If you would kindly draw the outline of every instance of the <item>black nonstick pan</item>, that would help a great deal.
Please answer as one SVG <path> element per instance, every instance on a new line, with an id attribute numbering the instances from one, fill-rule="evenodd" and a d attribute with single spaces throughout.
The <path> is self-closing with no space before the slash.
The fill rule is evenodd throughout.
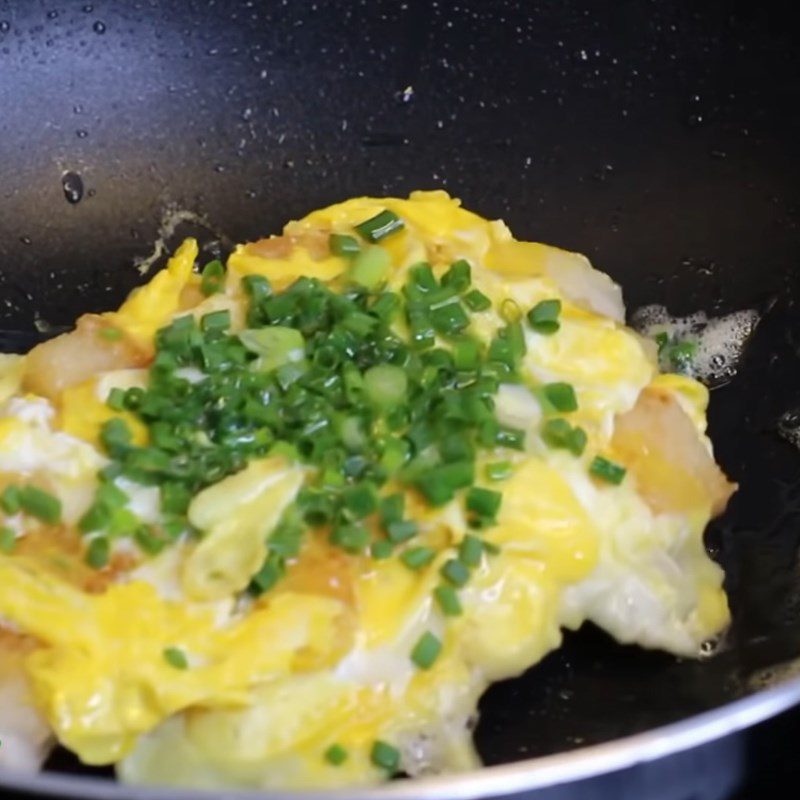
<path id="1" fill-rule="evenodd" d="M 483 698 L 476 742 L 485 762 L 497 769 L 419 784 L 399 781 L 373 795 L 444 798 L 511 795 L 552 786 L 649 762 L 656 773 L 659 757 L 703 746 L 800 700 L 800 535 L 800 81 L 792 6 L 774 2 L 542 0 L 538 2 L 399 0 L 244 2 L 0 0 L 0 349 L 22 349 L 67 326 L 82 312 L 112 308 L 143 278 L 137 266 L 158 263 L 187 232 L 199 236 L 207 253 L 225 252 L 232 242 L 257 239 L 315 207 L 357 194 L 405 194 L 416 188 L 443 187 L 485 216 L 504 218 L 519 236 L 583 252 L 624 287 L 628 309 L 659 302 L 678 315 L 755 309 L 761 317 L 738 366 L 712 392 L 710 427 L 718 459 L 741 488 L 707 536 L 707 546 L 725 567 L 734 623 L 720 652 L 698 663 L 617 645 L 593 628 L 568 636 L 564 647 L 518 679 L 494 686 Z M 0 787 L 77 797 L 178 798 L 175 792 L 124 789 L 57 753 L 37 779 L 0 776 Z M 568 797 L 587 797 L 580 783 Z"/>

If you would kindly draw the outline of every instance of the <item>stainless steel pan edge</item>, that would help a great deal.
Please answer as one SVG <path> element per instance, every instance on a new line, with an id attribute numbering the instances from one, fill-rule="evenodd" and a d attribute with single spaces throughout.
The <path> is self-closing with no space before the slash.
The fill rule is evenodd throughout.
<path id="1" fill-rule="evenodd" d="M 358 800 L 471 800 L 496 797 L 546 788 L 614 772 L 689 750 L 720 739 L 774 716 L 800 702 L 800 676 L 770 688 L 685 720 L 605 743 L 549 756 L 457 774 L 399 781 L 377 788 L 307 792 L 271 791 L 204 791 L 163 787 L 130 786 L 89 778 L 46 773 L 29 776 L 0 774 L 0 788 L 47 796 L 78 798 L 82 800 L 200 800 L 205 797 L 221 800 L 276 800 L 288 798 L 292 800 Z"/>

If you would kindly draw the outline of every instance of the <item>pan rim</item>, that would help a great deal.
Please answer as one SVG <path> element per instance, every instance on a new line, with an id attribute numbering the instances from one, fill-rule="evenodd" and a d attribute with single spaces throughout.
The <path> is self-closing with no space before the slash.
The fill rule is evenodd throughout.
<path id="1" fill-rule="evenodd" d="M 226 800 L 348 800 L 471 800 L 545 788 L 574 782 L 621 770 L 688 750 L 725 737 L 770 718 L 800 703 L 800 676 L 712 709 L 676 722 L 606 742 L 569 751 L 465 772 L 395 782 L 378 787 L 311 791 L 279 790 L 209 790 L 155 786 L 128 785 L 97 778 L 46 773 L 31 775 L 0 773 L 0 788 L 54 797 L 66 797 L 84 800 Z"/>

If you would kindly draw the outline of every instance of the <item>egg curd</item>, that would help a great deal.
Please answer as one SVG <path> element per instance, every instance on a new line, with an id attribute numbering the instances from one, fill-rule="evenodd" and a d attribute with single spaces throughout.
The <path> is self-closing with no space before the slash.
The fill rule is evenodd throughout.
<path id="1" fill-rule="evenodd" d="M 0 769 L 36 769 L 56 741 L 89 765 L 113 764 L 123 782 L 207 787 L 296 788 L 372 785 L 404 772 L 412 776 L 473 768 L 479 763 L 471 738 L 478 700 L 489 683 L 519 674 L 561 644 L 562 630 L 593 621 L 617 639 L 692 657 L 729 622 L 722 571 L 703 550 L 703 530 L 734 489 L 716 465 L 705 432 L 706 388 L 688 377 L 659 373 L 655 346 L 625 326 L 620 288 L 579 254 L 516 239 L 502 222 L 483 219 L 440 190 L 398 198 L 358 198 L 324 208 L 286 226 L 282 235 L 238 246 L 226 263 L 199 264 L 197 243 L 186 239 L 163 270 L 113 312 L 81 317 L 75 330 L 20 356 L 0 355 L 0 739 Z"/>

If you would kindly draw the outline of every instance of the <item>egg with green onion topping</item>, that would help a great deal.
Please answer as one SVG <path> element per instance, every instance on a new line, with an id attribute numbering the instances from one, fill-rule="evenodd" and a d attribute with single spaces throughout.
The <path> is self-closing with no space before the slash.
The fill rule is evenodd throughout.
<path id="1" fill-rule="evenodd" d="M 123 782 L 197 787 L 298 788 L 372 785 L 394 777 L 471 769 L 480 763 L 471 741 L 478 700 L 489 683 L 520 674 L 560 644 L 563 630 L 592 621 L 620 640 L 692 657 L 729 622 L 721 570 L 703 550 L 702 531 L 735 489 L 716 464 L 705 431 L 706 389 L 688 377 L 660 373 L 654 345 L 626 327 L 620 288 L 579 254 L 515 239 L 504 224 L 472 214 L 441 190 L 397 198 L 358 198 L 313 212 L 272 237 L 237 246 L 226 262 L 198 263 L 197 243 L 186 239 L 163 270 L 112 312 L 79 318 L 75 330 L 0 364 L 0 632 L 27 644 L 0 677 L 25 682 L 27 703 L 39 726 L 30 752 L 41 762 L 41 730 L 91 765 L 113 764 Z"/>

